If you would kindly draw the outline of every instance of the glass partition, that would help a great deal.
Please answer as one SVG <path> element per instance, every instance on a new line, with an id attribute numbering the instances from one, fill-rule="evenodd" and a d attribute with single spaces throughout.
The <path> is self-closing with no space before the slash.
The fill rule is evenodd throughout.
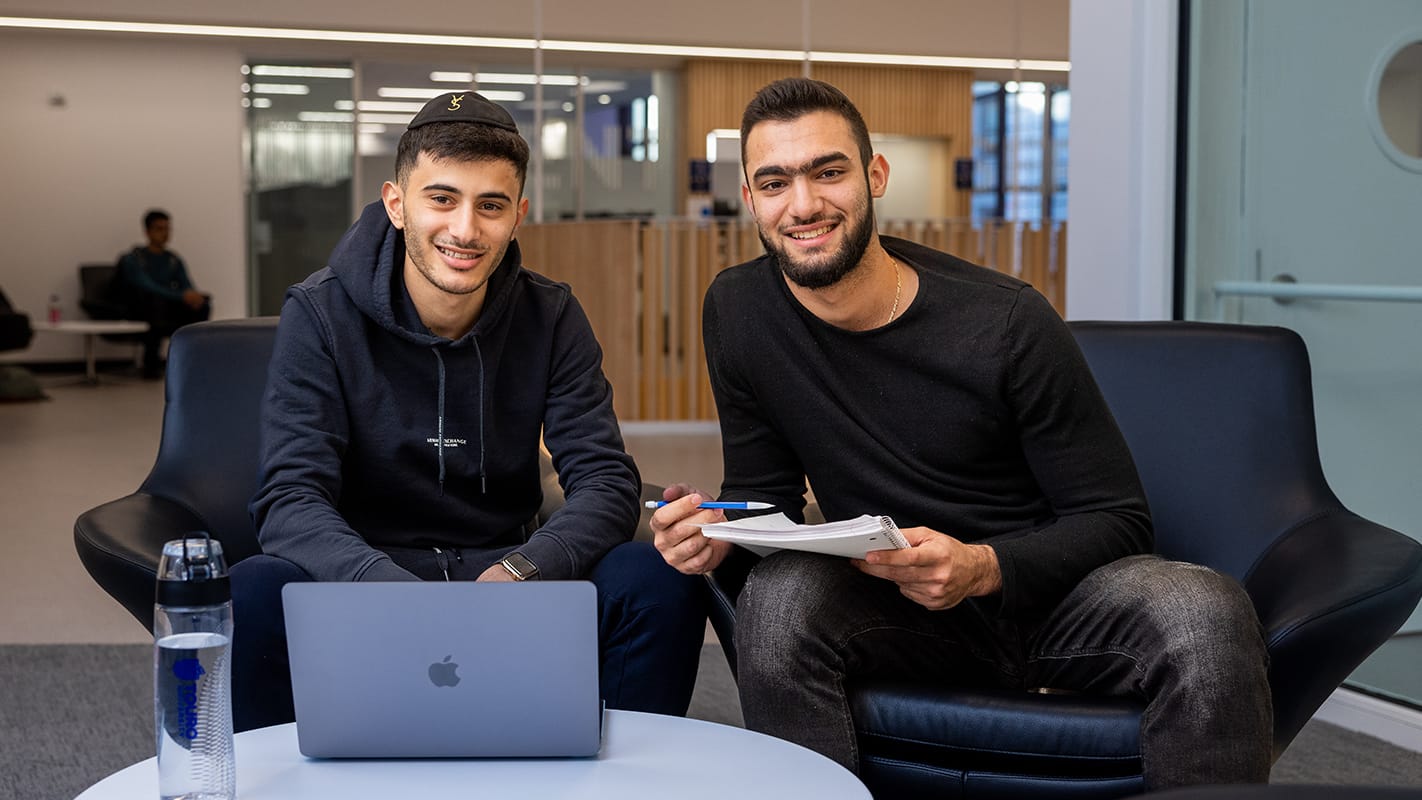
<path id="1" fill-rule="evenodd" d="M 243 65 L 242 105 L 247 109 L 248 227 L 249 251 L 250 306 L 258 316 L 279 313 L 285 290 L 323 265 L 333 245 L 349 225 L 355 146 L 354 105 L 352 95 L 353 68 L 349 65 L 253 62 Z"/>
<path id="2" fill-rule="evenodd" d="M 392 169 L 395 148 L 406 124 L 426 99 L 442 92 L 470 87 L 509 110 L 532 149 L 526 194 L 531 198 L 531 222 L 537 218 L 536 162 L 542 158 L 542 208 L 544 220 L 629 216 L 665 216 L 673 214 L 675 176 L 669 132 L 674 129 L 675 73 L 660 71 L 549 67 L 543 73 L 541 108 L 537 97 L 539 85 L 531 67 L 514 64 L 463 64 L 366 62 L 359 65 L 358 106 L 360 131 L 359 197 L 374 200 Z"/>
<path id="3" fill-rule="evenodd" d="M 1320 455 L 1327 479 L 1344 504 L 1357 513 L 1416 538 L 1422 536 L 1422 428 L 1417 425 L 1414 400 L 1422 394 L 1422 366 L 1413 343 L 1422 324 L 1422 275 L 1416 255 L 1422 247 L 1416 209 L 1422 208 L 1422 182 L 1408 161 L 1379 146 L 1377 98 L 1395 78 L 1413 71 L 1410 42 L 1422 38 L 1422 3 L 1356 4 L 1346 12 L 1330 0 L 1252 0 L 1242 3 L 1191 3 L 1185 135 L 1183 303 L 1187 319 L 1284 326 L 1302 335 L 1310 354 Z M 1422 650 L 1422 611 L 1418 613 L 1349 680 L 1349 686 L 1422 707 L 1422 672 L 1415 667 Z M 1414 95 L 1410 114 L 1422 120 L 1422 95 Z"/>

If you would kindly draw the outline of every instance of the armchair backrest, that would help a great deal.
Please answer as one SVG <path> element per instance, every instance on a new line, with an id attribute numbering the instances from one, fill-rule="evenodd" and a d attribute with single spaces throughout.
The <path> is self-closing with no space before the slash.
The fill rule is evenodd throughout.
<path id="1" fill-rule="evenodd" d="M 1317 447 L 1310 368 L 1305 344 L 1295 332 L 1283 328 L 1182 322 L 1076 322 L 1069 324 L 1130 447 L 1146 491 L 1155 526 L 1157 551 L 1168 557 L 1208 565 L 1244 581 L 1257 560 L 1282 535 L 1317 512 L 1341 508 L 1323 475 Z"/>
<path id="2" fill-rule="evenodd" d="M 171 500 L 197 513 L 206 522 L 209 532 L 222 543 L 230 564 L 260 551 L 248 509 L 258 475 L 258 436 L 261 405 L 276 329 L 276 316 L 216 321 L 184 326 L 175 333 L 170 344 L 165 393 L 166 402 L 159 451 L 154 466 L 139 491 Z"/>
<path id="3" fill-rule="evenodd" d="M 113 290 L 113 281 L 118 269 L 114 263 L 106 264 L 83 264 L 79 266 L 80 294 L 80 307 L 93 319 L 99 320 L 123 318 L 125 309 Z"/>

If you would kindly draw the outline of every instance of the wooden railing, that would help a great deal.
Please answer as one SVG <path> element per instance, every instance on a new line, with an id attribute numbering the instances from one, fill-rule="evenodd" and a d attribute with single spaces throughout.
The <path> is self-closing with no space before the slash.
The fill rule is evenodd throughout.
<path id="1" fill-rule="evenodd" d="M 518 237 L 528 268 L 572 286 L 591 322 L 604 351 L 604 370 L 614 388 L 616 412 L 621 420 L 712 420 L 716 415 L 706 371 L 700 333 L 702 297 L 719 270 L 760 256 L 763 250 L 753 223 L 745 220 L 678 220 L 640 221 L 618 220 L 547 223 L 523 226 Z M 927 221 L 887 221 L 880 232 L 926 245 L 1023 279 L 1042 292 L 1060 313 L 1064 312 L 1066 233 L 1065 223 L 1040 224 L 997 221 L 935 220 Z"/>

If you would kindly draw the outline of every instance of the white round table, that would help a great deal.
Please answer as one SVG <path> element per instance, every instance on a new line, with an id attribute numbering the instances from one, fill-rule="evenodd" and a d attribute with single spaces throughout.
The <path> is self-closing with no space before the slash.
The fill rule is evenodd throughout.
<path id="1" fill-rule="evenodd" d="M 124 320 L 67 320 L 58 322 L 40 322 L 33 325 L 34 330 L 80 335 L 84 335 L 85 373 L 85 383 L 98 384 L 98 376 L 96 366 L 96 340 L 99 335 L 114 334 L 130 334 L 147 332 L 150 327 L 147 322 Z"/>
<path id="2" fill-rule="evenodd" d="M 277 800 L 327 798 L 386 800 L 401 797 L 506 797 L 563 798 L 752 800 L 759 798 L 870 799 L 869 792 L 852 773 L 824 756 L 785 741 L 738 728 L 697 720 L 635 712 L 608 711 L 605 718 L 603 748 L 597 757 L 561 759 L 465 759 L 311 760 L 299 754 L 294 723 L 245 732 L 235 736 L 238 796 L 243 800 Z M 111 775 L 82 793 L 76 800 L 149 800 L 158 796 L 156 763 L 152 758 Z"/>

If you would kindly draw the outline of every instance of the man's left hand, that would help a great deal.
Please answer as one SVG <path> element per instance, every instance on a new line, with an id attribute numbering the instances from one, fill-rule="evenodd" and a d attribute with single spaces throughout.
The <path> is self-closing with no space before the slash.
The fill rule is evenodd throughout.
<path id="1" fill-rule="evenodd" d="M 931 610 L 942 610 L 954 607 L 967 597 L 989 595 L 1001 589 L 1001 575 L 995 551 L 987 545 L 972 545 L 925 527 L 901 529 L 910 546 L 906 549 L 871 551 L 864 560 L 852 559 L 851 563 L 867 574 L 893 581 L 905 597 Z"/>
<path id="2" fill-rule="evenodd" d="M 495 563 L 480 574 L 476 580 L 480 582 L 511 582 L 515 580 L 510 573 L 499 563 Z"/>

